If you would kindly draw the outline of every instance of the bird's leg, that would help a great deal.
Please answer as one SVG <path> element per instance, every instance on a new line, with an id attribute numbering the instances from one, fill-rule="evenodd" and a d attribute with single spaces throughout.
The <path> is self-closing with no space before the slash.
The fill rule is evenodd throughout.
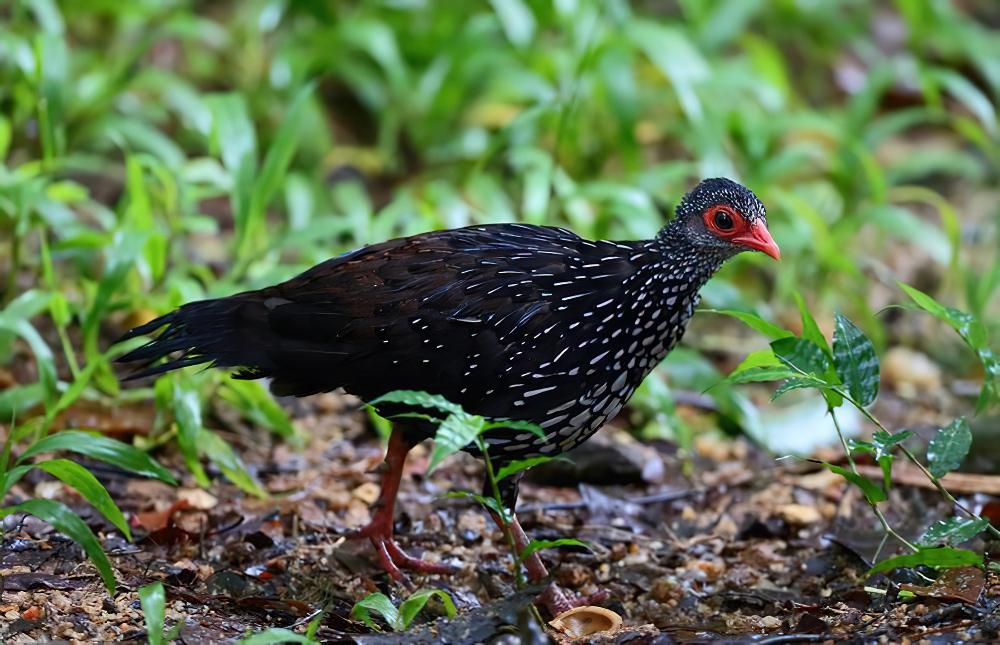
<path id="1" fill-rule="evenodd" d="M 372 506 L 374 511 L 370 523 L 351 534 L 351 538 L 368 538 L 375 548 L 383 567 L 392 578 L 399 582 L 408 582 L 400 569 L 403 568 L 424 573 L 447 573 L 453 570 L 448 565 L 428 562 L 411 556 L 404 552 L 393 538 L 393 523 L 394 507 L 407 454 L 414 444 L 407 440 L 402 429 L 394 428 L 391 434 L 384 463 L 380 465 L 381 485 L 379 496 Z"/>
<path id="2" fill-rule="evenodd" d="M 509 509 L 511 519 L 510 523 L 505 523 L 498 513 L 490 512 L 491 517 L 503 533 L 511 537 L 518 554 L 523 553 L 530 542 L 513 510 L 516 503 L 518 485 L 520 477 L 515 475 L 499 483 L 504 505 Z M 575 597 L 561 588 L 555 581 L 550 581 L 543 592 L 536 598 L 535 604 L 548 610 L 553 617 L 576 607 L 602 602 L 609 597 L 605 589 L 586 597 Z M 524 566 L 527 573 L 528 581 L 532 583 L 541 583 L 549 578 L 549 572 L 542 562 L 538 551 L 535 551 L 522 560 L 518 558 Z"/>

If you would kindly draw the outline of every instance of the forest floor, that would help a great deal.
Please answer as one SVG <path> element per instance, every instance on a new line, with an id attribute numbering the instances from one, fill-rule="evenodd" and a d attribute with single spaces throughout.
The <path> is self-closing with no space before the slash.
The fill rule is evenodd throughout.
<path id="1" fill-rule="evenodd" d="M 416 586 L 444 588 L 454 599 L 459 616 L 449 621 L 432 600 L 408 633 L 374 632 L 349 615 L 354 602 L 377 589 L 399 602 L 406 594 L 381 571 L 368 544 L 345 539 L 345 532 L 366 522 L 378 487 L 371 471 L 381 460 L 380 444 L 351 400 L 334 394 L 293 402 L 296 419 L 308 438 L 305 451 L 297 451 L 229 418 L 227 436 L 270 492 L 269 500 L 254 499 L 221 481 L 204 491 L 190 481 L 178 488 L 130 476 L 97 463 L 88 463 L 132 521 L 136 540 L 130 544 L 58 482 L 26 478 L 15 487 L 13 495 L 60 498 L 82 514 L 103 539 L 121 585 L 112 599 L 80 548 L 31 517 L 6 517 L 0 551 L 0 630 L 8 644 L 58 638 L 74 641 L 145 641 L 144 623 L 136 590 L 160 579 L 168 590 L 167 625 L 183 620 L 179 640 L 189 643 L 231 640 L 273 626 L 301 629 L 324 608 L 318 639 L 329 642 L 484 642 L 520 631 L 524 642 L 546 642 L 530 612 L 531 592 L 514 588 L 509 555 L 497 529 L 470 500 L 443 498 L 448 490 L 479 490 L 481 466 L 465 454 L 450 460 L 430 477 L 424 477 L 428 455 L 420 446 L 411 454 L 397 509 L 397 531 L 404 549 L 459 566 L 456 575 L 416 577 Z M 611 592 L 605 606 L 625 618 L 622 629 L 590 638 L 594 642 L 689 642 L 720 638 L 772 642 L 818 642 L 832 639 L 939 640 L 998 637 L 1000 577 L 993 569 L 960 569 L 925 588 L 919 579 L 865 575 L 882 537 L 876 521 L 855 488 L 811 461 L 773 459 L 744 440 L 699 440 L 687 469 L 668 442 L 640 443 L 621 430 L 607 427 L 573 456 L 574 464 L 553 462 L 535 470 L 522 487 L 519 516 L 531 538 L 575 537 L 591 543 L 593 551 L 571 548 L 543 552 L 557 582 L 576 593 Z M 918 535 L 932 519 L 949 515 L 934 492 L 901 480 L 885 506 L 892 522 L 905 535 Z M 150 423 L 152 408 L 76 411 L 126 434 Z M 182 462 L 166 454 L 162 459 L 184 473 Z"/>

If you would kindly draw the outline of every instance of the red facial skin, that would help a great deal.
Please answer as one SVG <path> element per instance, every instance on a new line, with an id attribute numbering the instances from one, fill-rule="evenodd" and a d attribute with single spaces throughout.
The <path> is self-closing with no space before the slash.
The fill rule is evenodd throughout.
<path id="1" fill-rule="evenodd" d="M 732 243 L 763 252 L 776 260 L 780 260 L 780 250 L 764 224 L 757 222 L 751 223 L 742 215 L 727 205 L 716 205 L 707 209 L 703 217 L 706 227 L 715 235 Z M 722 228 L 717 220 L 720 213 L 727 214 L 733 225 L 729 228 Z"/>

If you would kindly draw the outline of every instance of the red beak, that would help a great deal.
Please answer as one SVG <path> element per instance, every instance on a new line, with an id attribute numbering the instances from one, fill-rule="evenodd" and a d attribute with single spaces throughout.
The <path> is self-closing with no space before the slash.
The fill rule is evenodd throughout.
<path id="1" fill-rule="evenodd" d="M 764 253 L 776 260 L 780 260 L 780 250 L 765 225 L 760 223 L 754 223 L 746 234 L 732 239 L 733 242 Z"/>

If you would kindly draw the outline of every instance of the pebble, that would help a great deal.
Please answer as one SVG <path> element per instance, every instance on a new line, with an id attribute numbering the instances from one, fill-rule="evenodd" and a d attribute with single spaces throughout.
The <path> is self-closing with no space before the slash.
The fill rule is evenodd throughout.
<path id="1" fill-rule="evenodd" d="M 778 510 L 780 517 L 790 524 L 800 526 L 804 526 L 813 524 L 822 520 L 822 514 L 815 506 L 795 503 L 782 505 Z"/>
<path id="2" fill-rule="evenodd" d="M 918 395 L 920 391 L 932 391 L 941 388 L 941 369 L 927 355 L 904 346 L 897 346 L 889 349 L 882 361 L 882 374 L 884 379 L 895 386 L 898 392 L 904 397 L 911 398 Z"/>

